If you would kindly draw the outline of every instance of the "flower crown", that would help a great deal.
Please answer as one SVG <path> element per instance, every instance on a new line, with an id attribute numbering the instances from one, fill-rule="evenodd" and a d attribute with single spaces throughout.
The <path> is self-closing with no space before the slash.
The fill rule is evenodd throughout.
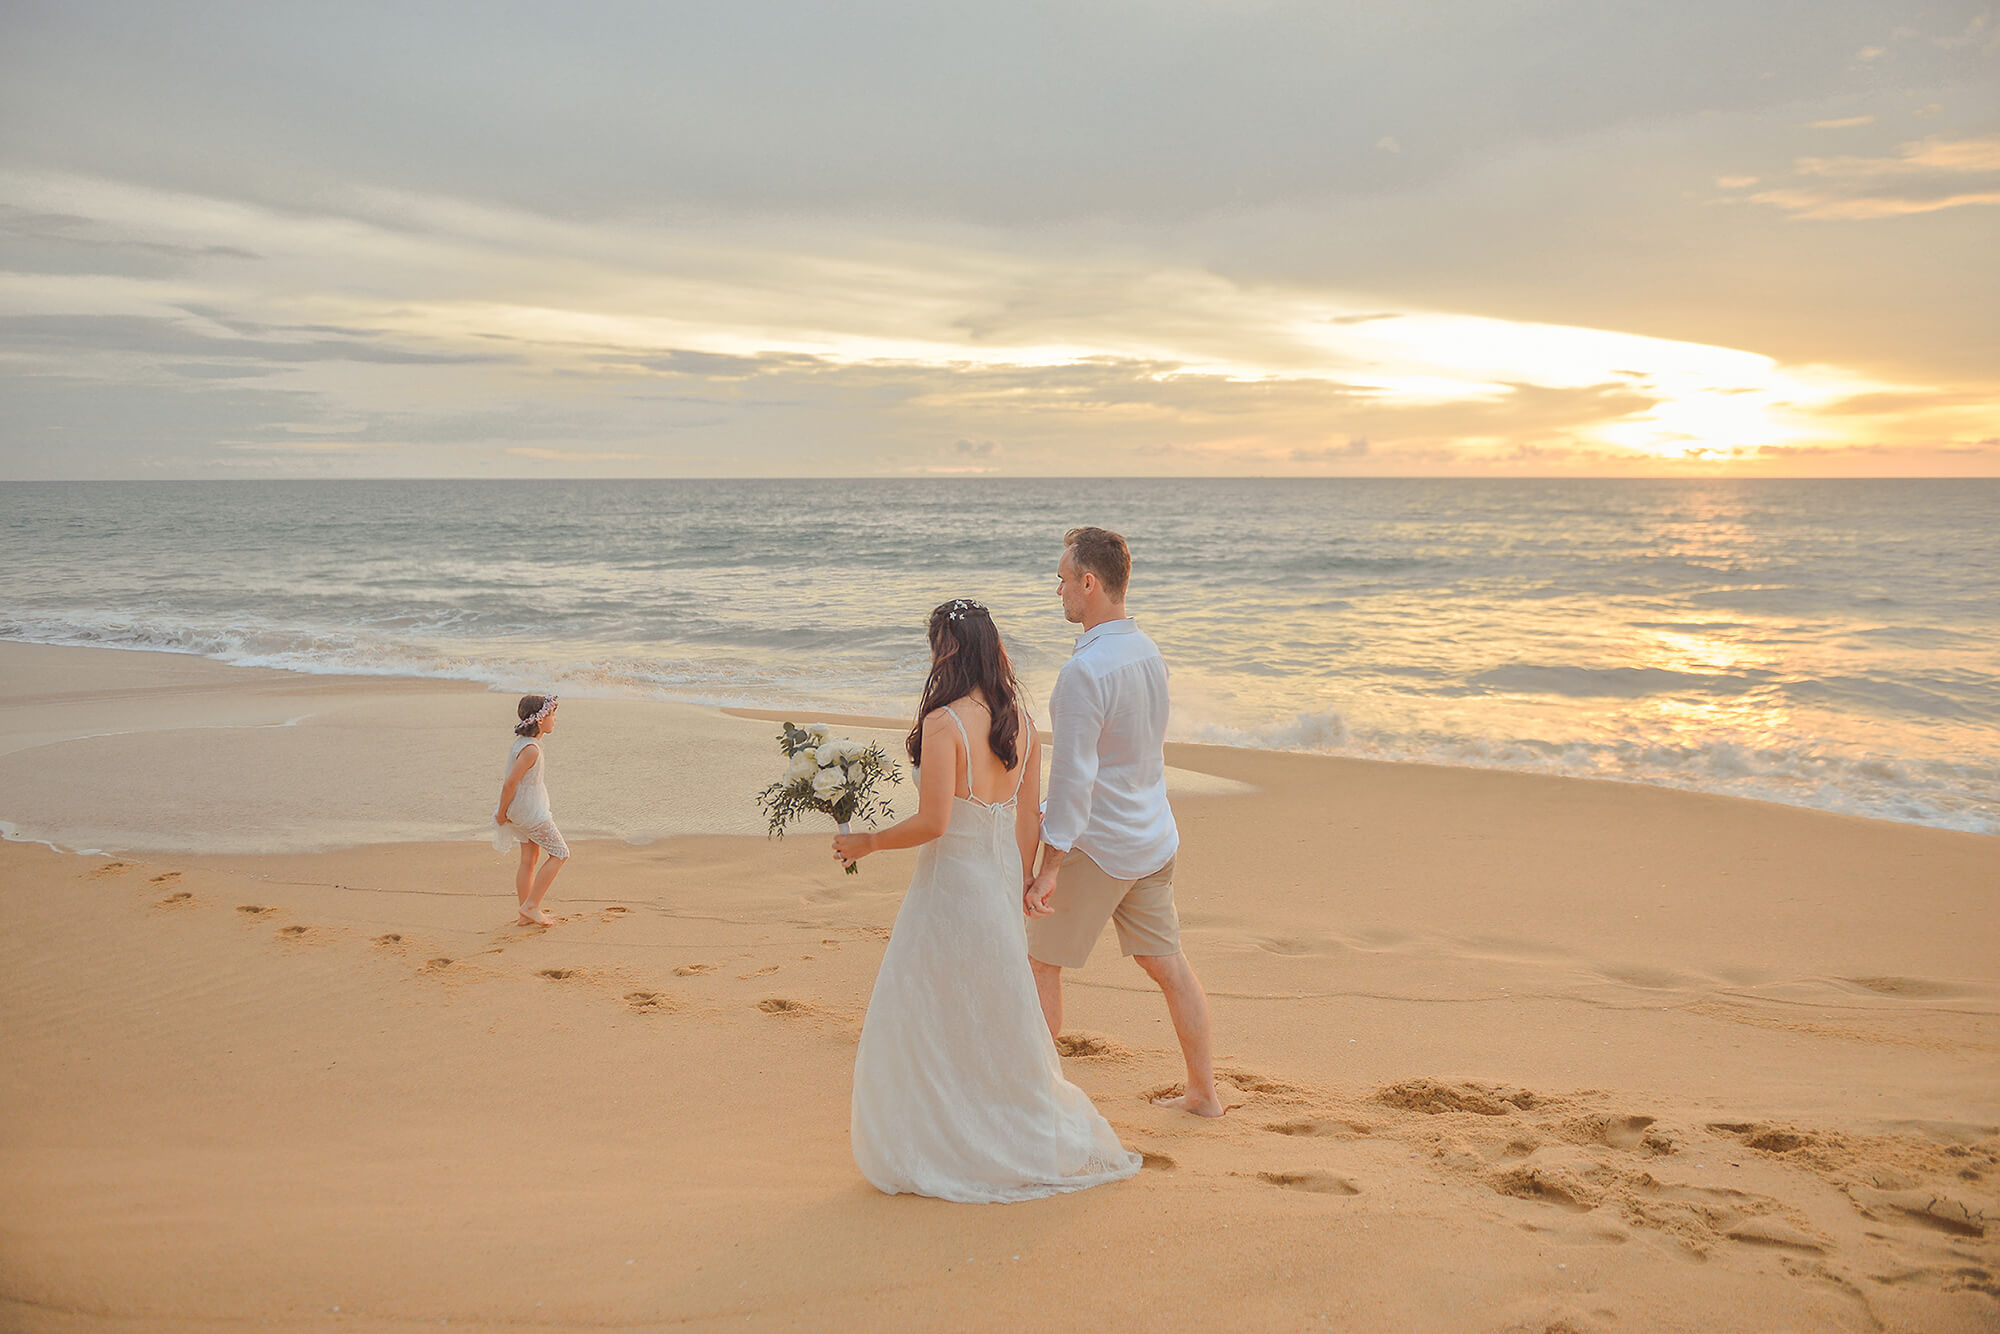
<path id="1" fill-rule="evenodd" d="M 945 604 L 947 620 L 957 621 L 972 613 L 989 614 L 986 607 L 974 600 L 963 598 L 957 598 Z"/>
<path id="2" fill-rule="evenodd" d="M 546 696 L 543 704 L 536 712 L 527 718 L 522 720 L 522 725 L 539 723 L 550 713 L 555 709 L 558 697 L 553 694 Z"/>

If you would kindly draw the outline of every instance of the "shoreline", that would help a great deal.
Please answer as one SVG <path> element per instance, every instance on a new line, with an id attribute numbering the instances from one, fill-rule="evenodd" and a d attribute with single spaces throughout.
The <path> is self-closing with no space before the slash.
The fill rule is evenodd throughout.
<path id="1" fill-rule="evenodd" d="M 1705 794 L 1888 822 L 2000 837 L 2000 818 L 1980 814 L 1986 807 L 1957 793 L 1934 799 L 1920 784 L 1909 788 L 1897 811 L 1884 810 L 1884 796 L 1854 793 L 1823 777 L 1814 793 L 1787 791 L 1791 779 L 1764 775 L 1749 793 L 1725 790 L 1739 774 L 1726 766 L 1722 776 L 1680 776 L 1671 772 L 1634 776 L 1600 772 L 1566 772 L 1566 762 L 1549 758 L 1562 746 L 1538 741 L 1509 741 L 1492 737 L 1463 739 L 1449 754 L 1417 738 L 1372 737 L 1353 750 L 1336 751 L 1288 742 L 1286 734 L 1322 719 L 1303 715 L 1293 723 L 1270 722 L 1246 728 L 1216 722 L 1192 726 L 1193 735 L 1168 745 L 1318 756 L 1329 759 L 1544 776 Z M 498 686 L 491 672 L 357 671 L 330 664 L 321 667 L 230 661 L 193 650 L 117 644 L 69 644 L 0 639 L 0 655 L 14 649 L 41 652 L 108 652 L 193 660 L 231 671 L 281 673 L 304 682 L 395 683 L 403 688 L 466 688 L 497 696 L 515 692 Z M 909 721 L 886 714 L 817 704 L 774 707 L 756 700 L 732 702 L 691 692 L 688 698 L 669 697 L 665 687 L 584 685 L 566 696 L 572 700 L 611 704 L 648 704 L 710 710 L 724 716 L 746 719 L 816 718 L 884 732 L 906 732 Z M 1840 762 L 1867 768 L 1872 758 L 1857 753 Z M 1894 768 L 1905 760 L 1893 752 L 1883 762 Z"/>
<path id="2" fill-rule="evenodd" d="M 7 797 L 24 782 L 5 773 L 11 757 L 27 749 L 114 741 L 117 737 L 288 728 L 370 696 L 435 696 L 457 743 L 481 726 L 490 731 L 506 723 L 505 709 L 481 708 L 475 701 L 501 702 L 511 694 L 479 681 L 402 675 L 345 675 L 226 663 L 196 654 L 112 646 L 77 647 L 0 641 L 0 678 L 13 702 L 0 706 L 0 721 L 12 725 L 0 741 L 0 837 L 67 850 L 141 853 L 184 849 L 184 838 L 157 842 L 72 834 L 20 819 Z M 1188 741 L 1168 742 L 1170 796 L 1247 792 L 1240 782 L 1211 772 L 1226 756 L 1288 756 L 1318 764 L 1489 776 L 1496 782 L 1527 781 L 1627 789 L 1982 839 L 1998 835 L 1637 780 L 1396 758 L 1390 759 Z M 578 695 L 570 716 L 593 710 L 655 722 L 641 734 L 706 718 L 701 739 L 728 747 L 744 740 L 739 723 L 821 721 L 851 729 L 899 756 L 909 720 L 868 713 L 703 704 L 661 699 Z M 693 819 L 647 820 L 626 803 L 614 803 L 628 823 L 579 825 L 579 837 L 641 841 L 687 833 L 762 834 L 762 825 L 714 799 L 713 784 L 701 784 Z M 394 842 L 484 838 L 486 828 L 462 813 L 455 822 L 436 811 L 432 819 L 404 827 Z M 343 838 L 294 832 L 293 842 L 230 848 L 242 852 L 328 850 L 385 841 L 354 829 Z M 111 721 L 35 729 L 37 712 L 73 713 L 100 704 Z M 476 772 L 461 763 L 447 776 L 463 810 L 478 809 Z M 726 778 L 743 786 L 743 806 L 770 779 L 752 762 L 733 765 Z M 657 781 L 657 766 L 641 761 L 634 781 Z M 610 768 L 620 759 L 615 749 L 600 746 L 596 755 Z M 233 695 L 244 707 L 217 707 L 215 701 Z M 157 707 L 149 714 L 141 700 L 150 695 Z M 279 717 L 282 706 L 305 711 Z"/>

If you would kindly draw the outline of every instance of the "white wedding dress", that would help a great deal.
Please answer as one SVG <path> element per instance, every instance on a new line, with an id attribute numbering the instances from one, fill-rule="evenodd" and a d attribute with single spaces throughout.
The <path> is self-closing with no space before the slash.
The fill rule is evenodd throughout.
<path id="1" fill-rule="evenodd" d="M 1022 907 L 1023 875 L 1015 831 L 1016 795 L 991 806 L 969 795 L 956 797 L 945 834 L 923 847 L 879 970 L 856 1055 L 850 1134 L 855 1161 L 868 1181 L 884 1193 L 913 1193 L 966 1203 L 1012 1202 L 1091 1187 L 1131 1176 L 1141 1167 L 1080 1088 L 1066 1080 L 1038 1001 L 1028 956 Z M 963 737 L 964 724 L 947 708 Z"/>

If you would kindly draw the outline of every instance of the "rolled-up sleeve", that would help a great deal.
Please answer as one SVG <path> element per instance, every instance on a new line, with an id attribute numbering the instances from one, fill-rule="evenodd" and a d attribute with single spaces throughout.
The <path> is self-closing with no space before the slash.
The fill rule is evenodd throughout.
<path id="1" fill-rule="evenodd" d="M 1068 665 L 1058 676 L 1050 701 L 1052 738 L 1050 775 L 1043 821 L 1042 840 L 1051 847 L 1068 853 L 1088 825 L 1099 761 L 1099 736 L 1103 726 L 1102 706 L 1096 685 L 1084 671 Z"/>

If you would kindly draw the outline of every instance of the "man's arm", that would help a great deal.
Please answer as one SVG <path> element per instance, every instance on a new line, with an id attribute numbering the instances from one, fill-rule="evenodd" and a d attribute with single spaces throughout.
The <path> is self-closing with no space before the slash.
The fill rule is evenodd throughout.
<path id="1" fill-rule="evenodd" d="M 1102 704 L 1095 684 L 1080 670 L 1066 670 L 1059 674 L 1051 699 L 1052 742 L 1048 800 L 1043 816 L 1040 867 L 1026 892 L 1025 905 L 1030 916 L 1046 916 L 1062 862 L 1088 824 L 1095 780 L 1099 765 L 1098 744 L 1103 725 Z"/>

